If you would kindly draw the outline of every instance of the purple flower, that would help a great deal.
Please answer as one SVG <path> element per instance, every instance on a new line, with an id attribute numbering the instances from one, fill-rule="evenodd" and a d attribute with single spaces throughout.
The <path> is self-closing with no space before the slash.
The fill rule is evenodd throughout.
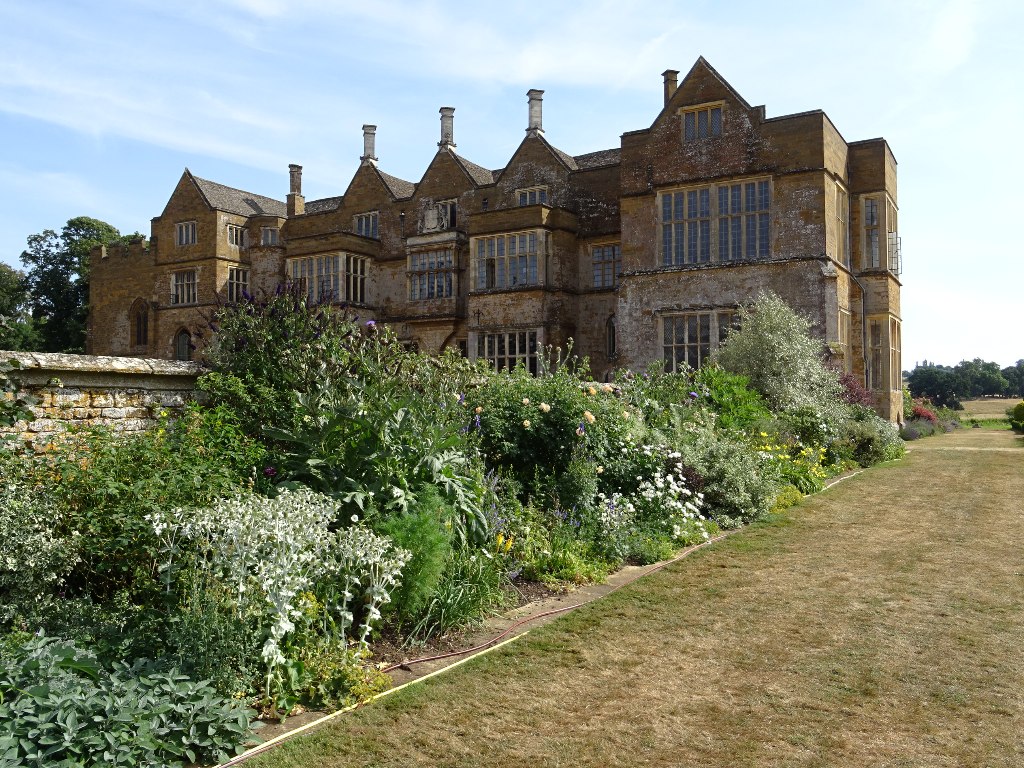
<path id="1" fill-rule="evenodd" d="M 474 418 L 474 426 L 478 429 L 482 428 L 481 427 L 481 422 L 479 414 L 477 414 Z"/>
<path id="2" fill-rule="evenodd" d="M 689 397 L 693 399 L 695 399 L 699 396 L 697 392 L 693 391 L 689 392 Z"/>
<path id="3" fill-rule="evenodd" d="M 365 325 L 366 325 L 367 328 L 375 328 L 376 324 L 376 323 L 373 319 L 366 321 Z"/>
<path id="4" fill-rule="evenodd" d="M 264 467 L 263 472 L 264 476 L 269 478 L 273 478 L 278 474 L 276 468 L 272 466 L 268 465 L 268 466 Z"/>

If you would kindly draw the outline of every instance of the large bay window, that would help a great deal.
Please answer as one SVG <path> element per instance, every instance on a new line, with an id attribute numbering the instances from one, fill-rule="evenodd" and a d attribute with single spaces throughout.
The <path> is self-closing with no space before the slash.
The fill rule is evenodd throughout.
<path id="1" fill-rule="evenodd" d="M 660 203 L 662 247 L 662 263 L 667 266 L 735 261 L 766 258 L 770 255 L 770 226 L 771 186 L 768 178 L 750 181 L 706 186 L 662 193 Z"/>
<path id="2" fill-rule="evenodd" d="M 877 268 L 881 267 L 880 256 L 879 225 L 879 199 L 870 197 L 863 200 L 863 219 L 864 229 L 863 234 L 864 262 L 864 268 Z"/>
<path id="3" fill-rule="evenodd" d="M 738 328 L 739 316 L 735 309 L 726 309 L 721 311 L 689 312 L 668 314 L 662 317 L 662 341 L 665 372 L 683 372 L 688 367 L 696 370 L 709 359 L 713 351 L 725 341 L 730 330 Z"/>
<path id="4" fill-rule="evenodd" d="M 509 331 L 481 332 L 476 334 L 476 359 L 486 359 L 496 370 L 512 369 L 521 363 L 533 375 L 538 374 L 538 330 L 526 330 L 524 331 Z"/>
<path id="5" fill-rule="evenodd" d="M 286 274 L 290 283 L 305 291 L 310 302 L 332 301 L 351 303 L 366 303 L 365 286 L 369 260 L 365 257 L 344 253 L 324 256 L 306 257 L 289 259 L 286 266 Z"/>
<path id="6" fill-rule="evenodd" d="M 454 251 L 450 248 L 410 254 L 408 267 L 409 301 L 450 298 L 454 297 L 456 290 L 455 265 Z"/>
<path id="7" fill-rule="evenodd" d="M 837 261 L 848 267 L 850 266 L 849 239 L 849 200 L 847 191 L 838 183 L 836 183 L 835 206 L 836 232 L 835 257 Z"/>
<path id="8" fill-rule="evenodd" d="M 883 325 L 881 320 L 872 318 L 869 322 L 868 345 L 868 369 L 867 384 L 869 389 L 879 391 L 885 388 L 886 382 L 883 376 Z"/>
<path id="9" fill-rule="evenodd" d="M 534 231 L 475 238 L 473 247 L 475 276 L 475 286 L 476 290 L 500 289 L 539 284 L 542 267 L 543 233 Z"/>

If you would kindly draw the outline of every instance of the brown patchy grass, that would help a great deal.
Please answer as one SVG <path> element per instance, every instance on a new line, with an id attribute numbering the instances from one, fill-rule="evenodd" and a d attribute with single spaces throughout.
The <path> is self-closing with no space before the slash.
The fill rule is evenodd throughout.
<path id="1" fill-rule="evenodd" d="M 719 544 L 530 634 L 515 644 L 359 710 L 252 761 L 251 766 L 728 766 L 1023 766 L 1024 717 L 1024 541 L 1022 439 L 1001 431 L 965 430 L 923 441 L 899 464 L 868 470 L 799 505 L 780 518 L 748 528 Z"/>
<path id="2" fill-rule="evenodd" d="M 1007 418 L 1006 411 L 1020 402 L 1020 398 L 982 398 L 962 402 L 964 410 L 964 418 L 989 419 L 1000 419 L 1004 420 Z"/>

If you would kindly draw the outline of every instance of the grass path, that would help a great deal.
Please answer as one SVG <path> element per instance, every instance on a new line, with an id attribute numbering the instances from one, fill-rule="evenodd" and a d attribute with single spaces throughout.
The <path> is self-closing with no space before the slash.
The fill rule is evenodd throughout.
<path id="1" fill-rule="evenodd" d="M 735 768 L 741 766 L 1024 766 L 1024 441 L 1008 432 L 967 430 L 918 441 L 903 462 L 866 471 L 799 505 L 782 518 L 756 526 L 457 670 L 382 700 L 245 764 L 249 766 L 688 766 Z"/>

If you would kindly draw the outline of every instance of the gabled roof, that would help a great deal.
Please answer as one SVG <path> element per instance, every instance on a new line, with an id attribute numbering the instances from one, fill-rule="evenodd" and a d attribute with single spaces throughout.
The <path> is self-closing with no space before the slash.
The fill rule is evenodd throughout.
<path id="1" fill-rule="evenodd" d="M 372 166 L 393 197 L 397 199 L 405 199 L 411 197 L 415 191 L 415 184 L 386 173 L 374 165 Z"/>
<path id="2" fill-rule="evenodd" d="M 286 217 L 286 204 L 281 201 L 230 187 L 194 176 L 186 168 L 186 171 L 211 208 L 218 210 L 245 216 L 266 215 L 280 217 Z"/>
<path id="3" fill-rule="evenodd" d="M 304 208 L 305 214 L 316 214 L 336 210 L 341 204 L 344 198 L 342 195 L 309 201 L 306 202 Z"/>
<path id="4" fill-rule="evenodd" d="M 477 186 L 489 185 L 494 182 L 494 175 L 491 171 L 468 160 L 462 157 L 453 151 L 452 156 L 456 159 Z"/>
<path id="5" fill-rule="evenodd" d="M 621 148 L 612 148 L 576 156 L 574 158 L 579 170 L 585 170 L 619 164 L 621 157 Z"/>
<path id="6" fill-rule="evenodd" d="M 725 87 L 730 94 L 744 107 L 748 110 L 752 109 L 751 105 L 725 80 L 705 58 L 701 55 L 679 83 L 679 88 L 700 68 L 704 68 Z"/>
<path id="7" fill-rule="evenodd" d="M 573 157 L 555 147 L 542 135 L 538 135 L 538 137 L 550 150 L 560 160 L 571 170 L 578 170 L 577 163 Z"/>

